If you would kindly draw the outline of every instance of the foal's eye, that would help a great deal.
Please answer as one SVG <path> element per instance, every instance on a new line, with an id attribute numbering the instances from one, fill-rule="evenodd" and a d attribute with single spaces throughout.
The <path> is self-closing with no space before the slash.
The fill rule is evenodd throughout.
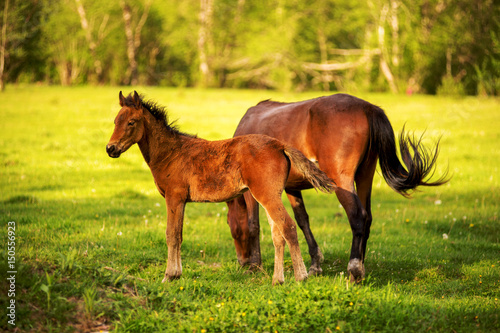
<path id="1" fill-rule="evenodd" d="M 132 120 L 128 122 L 128 126 L 133 126 L 135 123 L 136 122 Z"/>

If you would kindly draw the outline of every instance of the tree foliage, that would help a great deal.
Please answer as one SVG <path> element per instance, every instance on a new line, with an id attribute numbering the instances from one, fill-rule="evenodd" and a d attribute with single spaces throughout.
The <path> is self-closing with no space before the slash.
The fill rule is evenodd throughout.
<path id="1" fill-rule="evenodd" d="M 8 82 L 42 82 L 65 85 L 84 84 L 113 84 L 264 88 L 291 90 L 321 89 L 326 90 L 357 90 L 496 95 L 500 94 L 500 6 L 492 0 L 369 0 L 312 0 L 307 2 L 296 0 L 163 0 L 122 0 L 118 1 L 88 0 L 0 0 L 3 33 L 2 37 L 4 68 L 2 78 Z"/>

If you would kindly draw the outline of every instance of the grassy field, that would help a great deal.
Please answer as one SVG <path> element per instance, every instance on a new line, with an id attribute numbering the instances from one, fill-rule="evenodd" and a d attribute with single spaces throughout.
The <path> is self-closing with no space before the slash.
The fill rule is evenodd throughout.
<path id="1" fill-rule="evenodd" d="M 377 173 L 374 181 L 373 202 L 374 222 L 366 258 L 367 278 L 361 285 L 350 285 L 345 278 L 352 234 L 345 213 L 334 196 L 307 191 L 304 196 L 311 219 L 311 227 L 325 256 L 323 276 L 311 277 L 304 283 L 294 282 L 289 256 L 285 260 L 286 280 L 283 286 L 271 287 L 274 252 L 269 227 L 263 214 L 261 220 L 263 271 L 251 274 L 239 267 L 226 218 L 226 204 L 187 204 L 182 251 L 183 277 L 167 284 L 161 283 L 166 266 L 167 250 L 165 240 L 166 214 L 165 205 L 136 146 L 118 159 L 110 159 L 104 150 L 113 129 L 113 120 L 118 110 L 118 87 L 10 87 L 0 95 L 0 217 L 2 221 L 0 267 L 2 277 L 15 268 L 15 291 L 6 277 L 1 280 L 1 330 L 28 332 L 114 331 L 121 332 L 345 332 L 394 331 L 483 332 L 500 331 L 500 224 L 499 220 L 500 100 L 471 98 L 455 99 L 423 96 L 358 95 L 385 109 L 396 131 L 400 131 L 404 124 L 418 135 L 426 130 L 425 142 L 431 145 L 442 135 L 438 174 L 449 168 L 453 178 L 449 184 L 436 188 L 423 188 L 410 201 L 393 192 Z M 209 139 L 230 138 L 239 120 L 247 108 L 264 99 L 293 101 L 320 96 L 324 93 L 291 94 L 262 91 L 203 90 L 146 87 L 138 90 L 168 108 L 182 130 Z M 15 327 L 8 323 L 9 305 L 15 300 Z M 15 241 L 15 263 L 9 268 L 9 245 Z M 299 235 L 306 266 L 310 263 L 305 240 Z M 9 241 L 8 226 L 16 227 Z"/>

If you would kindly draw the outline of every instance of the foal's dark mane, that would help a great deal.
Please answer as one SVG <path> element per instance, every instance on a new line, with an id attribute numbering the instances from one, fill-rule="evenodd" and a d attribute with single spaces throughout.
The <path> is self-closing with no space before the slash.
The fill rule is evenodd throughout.
<path id="1" fill-rule="evenodd" d="M 167 130 L 175 134 L 183 135 L 193 137 L 197 136 L 181 132 L 176 124 L 176 120 L 169 123 L 168 118 L 168 113 L 165 107 L 160 105 L 156 102 L 152 100 L 145 100 L 143 94 L 139 95 L 141 102 L 142 106 L 153 115 L 155 119 L 160 120 Z M 135 107 L 135 105 L 132 94 L 129 94 L 125 99 L 125 105 L 129 107 Z"/>

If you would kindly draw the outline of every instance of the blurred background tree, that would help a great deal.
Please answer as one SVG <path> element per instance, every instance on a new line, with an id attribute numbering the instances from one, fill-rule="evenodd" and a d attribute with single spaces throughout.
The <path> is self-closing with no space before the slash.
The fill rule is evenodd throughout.
<path id="1" fill-rule="evenodd" d="M 190 86 L 211 87 L 260 88 L 291 90 L 383 91 L 440 94 L 498 95 L 500 91 L 500 5 L 492 0 L 313 0 L 306 2 L 298 0 L 122 0 L 118 1 L 92 0 L 0 0 L 1 20 L 0 67 L 0 89 L 6 83 L 89 84 Z"/>

